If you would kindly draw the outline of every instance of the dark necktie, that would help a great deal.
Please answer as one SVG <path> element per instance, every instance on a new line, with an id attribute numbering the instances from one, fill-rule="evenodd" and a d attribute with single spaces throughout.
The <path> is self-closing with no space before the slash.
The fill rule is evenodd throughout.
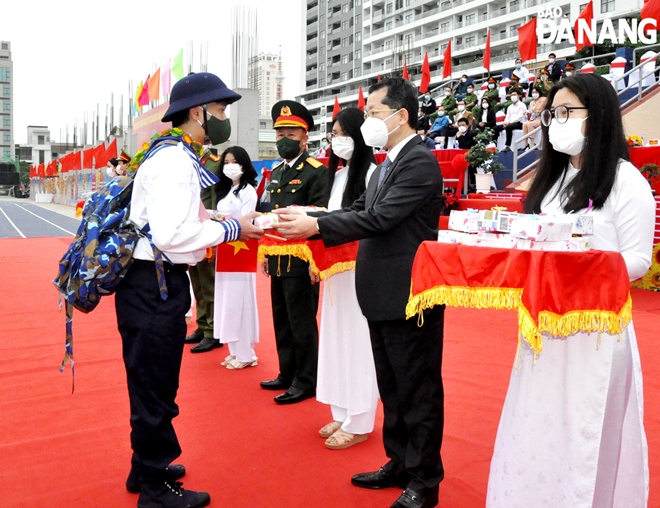
<path id="1" fill-rule="evenodd" d="M 378 188 L 381 185 L 387 173 L 388 169 L 391 164 L 391 160 L 387 156 L 386 158 L 381 165 L 378 183 Z"/>

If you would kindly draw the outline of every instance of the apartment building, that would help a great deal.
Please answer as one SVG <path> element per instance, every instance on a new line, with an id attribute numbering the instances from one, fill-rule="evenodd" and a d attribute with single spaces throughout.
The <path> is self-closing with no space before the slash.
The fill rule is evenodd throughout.
<path id="1" fill-rule="evenodd" d="M 14 146 L 13 127 L 14 123 L 13 108 L 13 64 L 11 56 L 11 43 L 7 41 L 0 41 L 0 159 L 14 160 Z"/>
<path id="2" fill-rule="evenodd" d="M 302 99 L 314 116 L 319 129 L 309 135 L 312 140 L 318 140 L 331 129 L 331 118 L 335 95 L 343 106 L 356 106 L 360 85 L 366 94 L 369 86 L 377 81 L 378 76 L 401 75 L 405 61 L 412 81 L 419 83 L 424 55 L 428 53 L 431 72 L 431 89 L 443 84 L 443 54 L 451 38 L 452 42 L 452 77 L 456 80 L 462 73 L 478 79 L 487 76 L 482 61 L 488 29 L 491 31 L 491 74 L 501 74 L 502 70 L 511 69 L 518 54 L 518 28 L 538 15 L 540 9 L 551 7 L 562 16 L 574 20 L 586 4 L 586 0 L 308 0 L 304 3 L 306 26 L 304 38 L 305 66 Z M 638 16 L 643 0 L 594 0 L 595 19 L 630 17 Z M 568 43 L 538 45 L 538 61 L 546 60 L 548 53 L 555 52 L 559 58 L 574 55 L 575 47 Z"/>
<path id="3" fill-rule="evenodd" d="M 248 72 L 248 88 L 258 89 L 259 93 L 259 117 L 270 117 L 272 107 L 277 101 L 282 100 L 282 90 L 283 72 L 282 61 L 280 55 L 271 53 L 261 53 L 258 55 L 254 56 L 249 59 Z"/>

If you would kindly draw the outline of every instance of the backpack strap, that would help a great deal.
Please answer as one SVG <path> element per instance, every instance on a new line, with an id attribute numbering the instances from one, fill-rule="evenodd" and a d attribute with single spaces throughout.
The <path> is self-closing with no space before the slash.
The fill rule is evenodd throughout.
<path id="1" fill-rule="evenodd" d="M 165 277 L 164 265 L 164 261 L 173 264 L 161 250 L 155 246 L 150 231 L 150 226 L 147 222 L 143 228 L 139 229 L 140 235 L 146 237 L 149 241 L 154 254 L 154 262 L 156 267 L 159 289 L 162 300 L 167 300 L 168 294 Z"/>

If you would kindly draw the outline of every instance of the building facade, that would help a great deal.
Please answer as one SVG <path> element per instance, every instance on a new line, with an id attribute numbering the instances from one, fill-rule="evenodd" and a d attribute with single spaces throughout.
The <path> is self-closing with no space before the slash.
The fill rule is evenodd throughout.
<path id="1" fill-rule="evenodd" d="M 14 153 L 14 144 L 13 127 L 14 123 L 13 108 L 13 64 L 11 56 L 11 43 L 7 41 L 0 41 L 0 159 L 13 160 L 15 156 Z"/>
<path id="2" fill-rule="evenodd" d="M 482 60 L 488 31 L 491 31 L 491 74 L 498 75 L 512 67 L 518 54 L 518 28 L 538 15 L 540 10 L 559 7 L 560 16 L 574 21 L 586 4 L 585 0 L 306 0 L 303 6 L 306 27 L 303 44 L 305 68 L 302 98 L 314 116 L 319 129 L 309 136 L 315 141 L 331 130 L 331 118 L 335 95 L 343 107 L 357 105 L 359 85 L 366 96 L 368 87 L 382 77 L 402 74 L 404 61 L 412 81 L 419 85 L 424 54 L 428 53 L 431 72 L 431 90 L 443 84 L 443 54 L 451 38 L 452 44 L 452 75 L 454 81 L 464 73 L 477 80 L 487 76 Z M 641 11 L 642 0 L 594 0 L 594 19 L 634 17 Z M 553 52 L 560 58 L 573 55 L 576 47 L 566 41 L 559 44 L 539 45 L 537 62 L 545 63 L 548 53 Z"/>
<path id="3" fill-rule="evenodd" d="M 248 84 L 249 76 L 249 63 L 257 52 L 257 15 L 256 10 L 242 5 L 232 7 L 232 20 L 231 24 L 232 40 L 232 88 L 249 88 Z"/>
<path id="4" fill-rule="evenodd" d="M 283 66 L 280 55 L 269 53 L 261 53 L 249 59 L 248 76 L 248 88 L 258 89 L 259 93 L 259 113 L 260 117 L 270 117 L 272 105 L 282 99 Z"/>

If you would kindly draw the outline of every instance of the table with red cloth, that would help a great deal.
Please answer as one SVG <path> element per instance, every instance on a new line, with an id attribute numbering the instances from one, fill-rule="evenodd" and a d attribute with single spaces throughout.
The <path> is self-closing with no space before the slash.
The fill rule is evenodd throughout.
<path id="1" fill-rule="evenodd" d="M 593 250 L 584 252 L 552 252 L 470 246 L 426 241 L 422 243 L 416 255 L 412 272 L 411 293 L 406 312 L 408 318 L 423 320 L 423 310 L 441 304 L 472 308 L 517 309 L 521 337 L 539 354 L 542 349 L 542 332 L 558 336 L 569 336 L 578 332 L 603 332 L 619 335 L 631 321 L 632 310 L 627 269 L 620 253 Z"/>
<path id="2" fill-rule="evenodd" d="M 660 166 L 660 145 L 658 146 L 632 147 L 629 150 L 629 156 L 632 164 L 639 169 L 645 164 L 650 163 L 656 164 Z M 656 192 L 660 193 L 660 180 L 651 186 Z"/>
<path id="3" fill-rule="evenodd" d="M 334 247 L 326 247 L 321 239 L 295 240 L 287 240 L 273 230 L 263 235 L 259 241 L 258 260 L 263 261 L 266 256 L 293 256 L 309 263 L 312 271 L 324 280 L 335 274 L 355 269 L 355 263 L 359 241 L 352 242 Z M 287 266 L 279 266 L 278 270 L 286 270 Z M 282 263 L 282 257 L 279 262 Z"/>

